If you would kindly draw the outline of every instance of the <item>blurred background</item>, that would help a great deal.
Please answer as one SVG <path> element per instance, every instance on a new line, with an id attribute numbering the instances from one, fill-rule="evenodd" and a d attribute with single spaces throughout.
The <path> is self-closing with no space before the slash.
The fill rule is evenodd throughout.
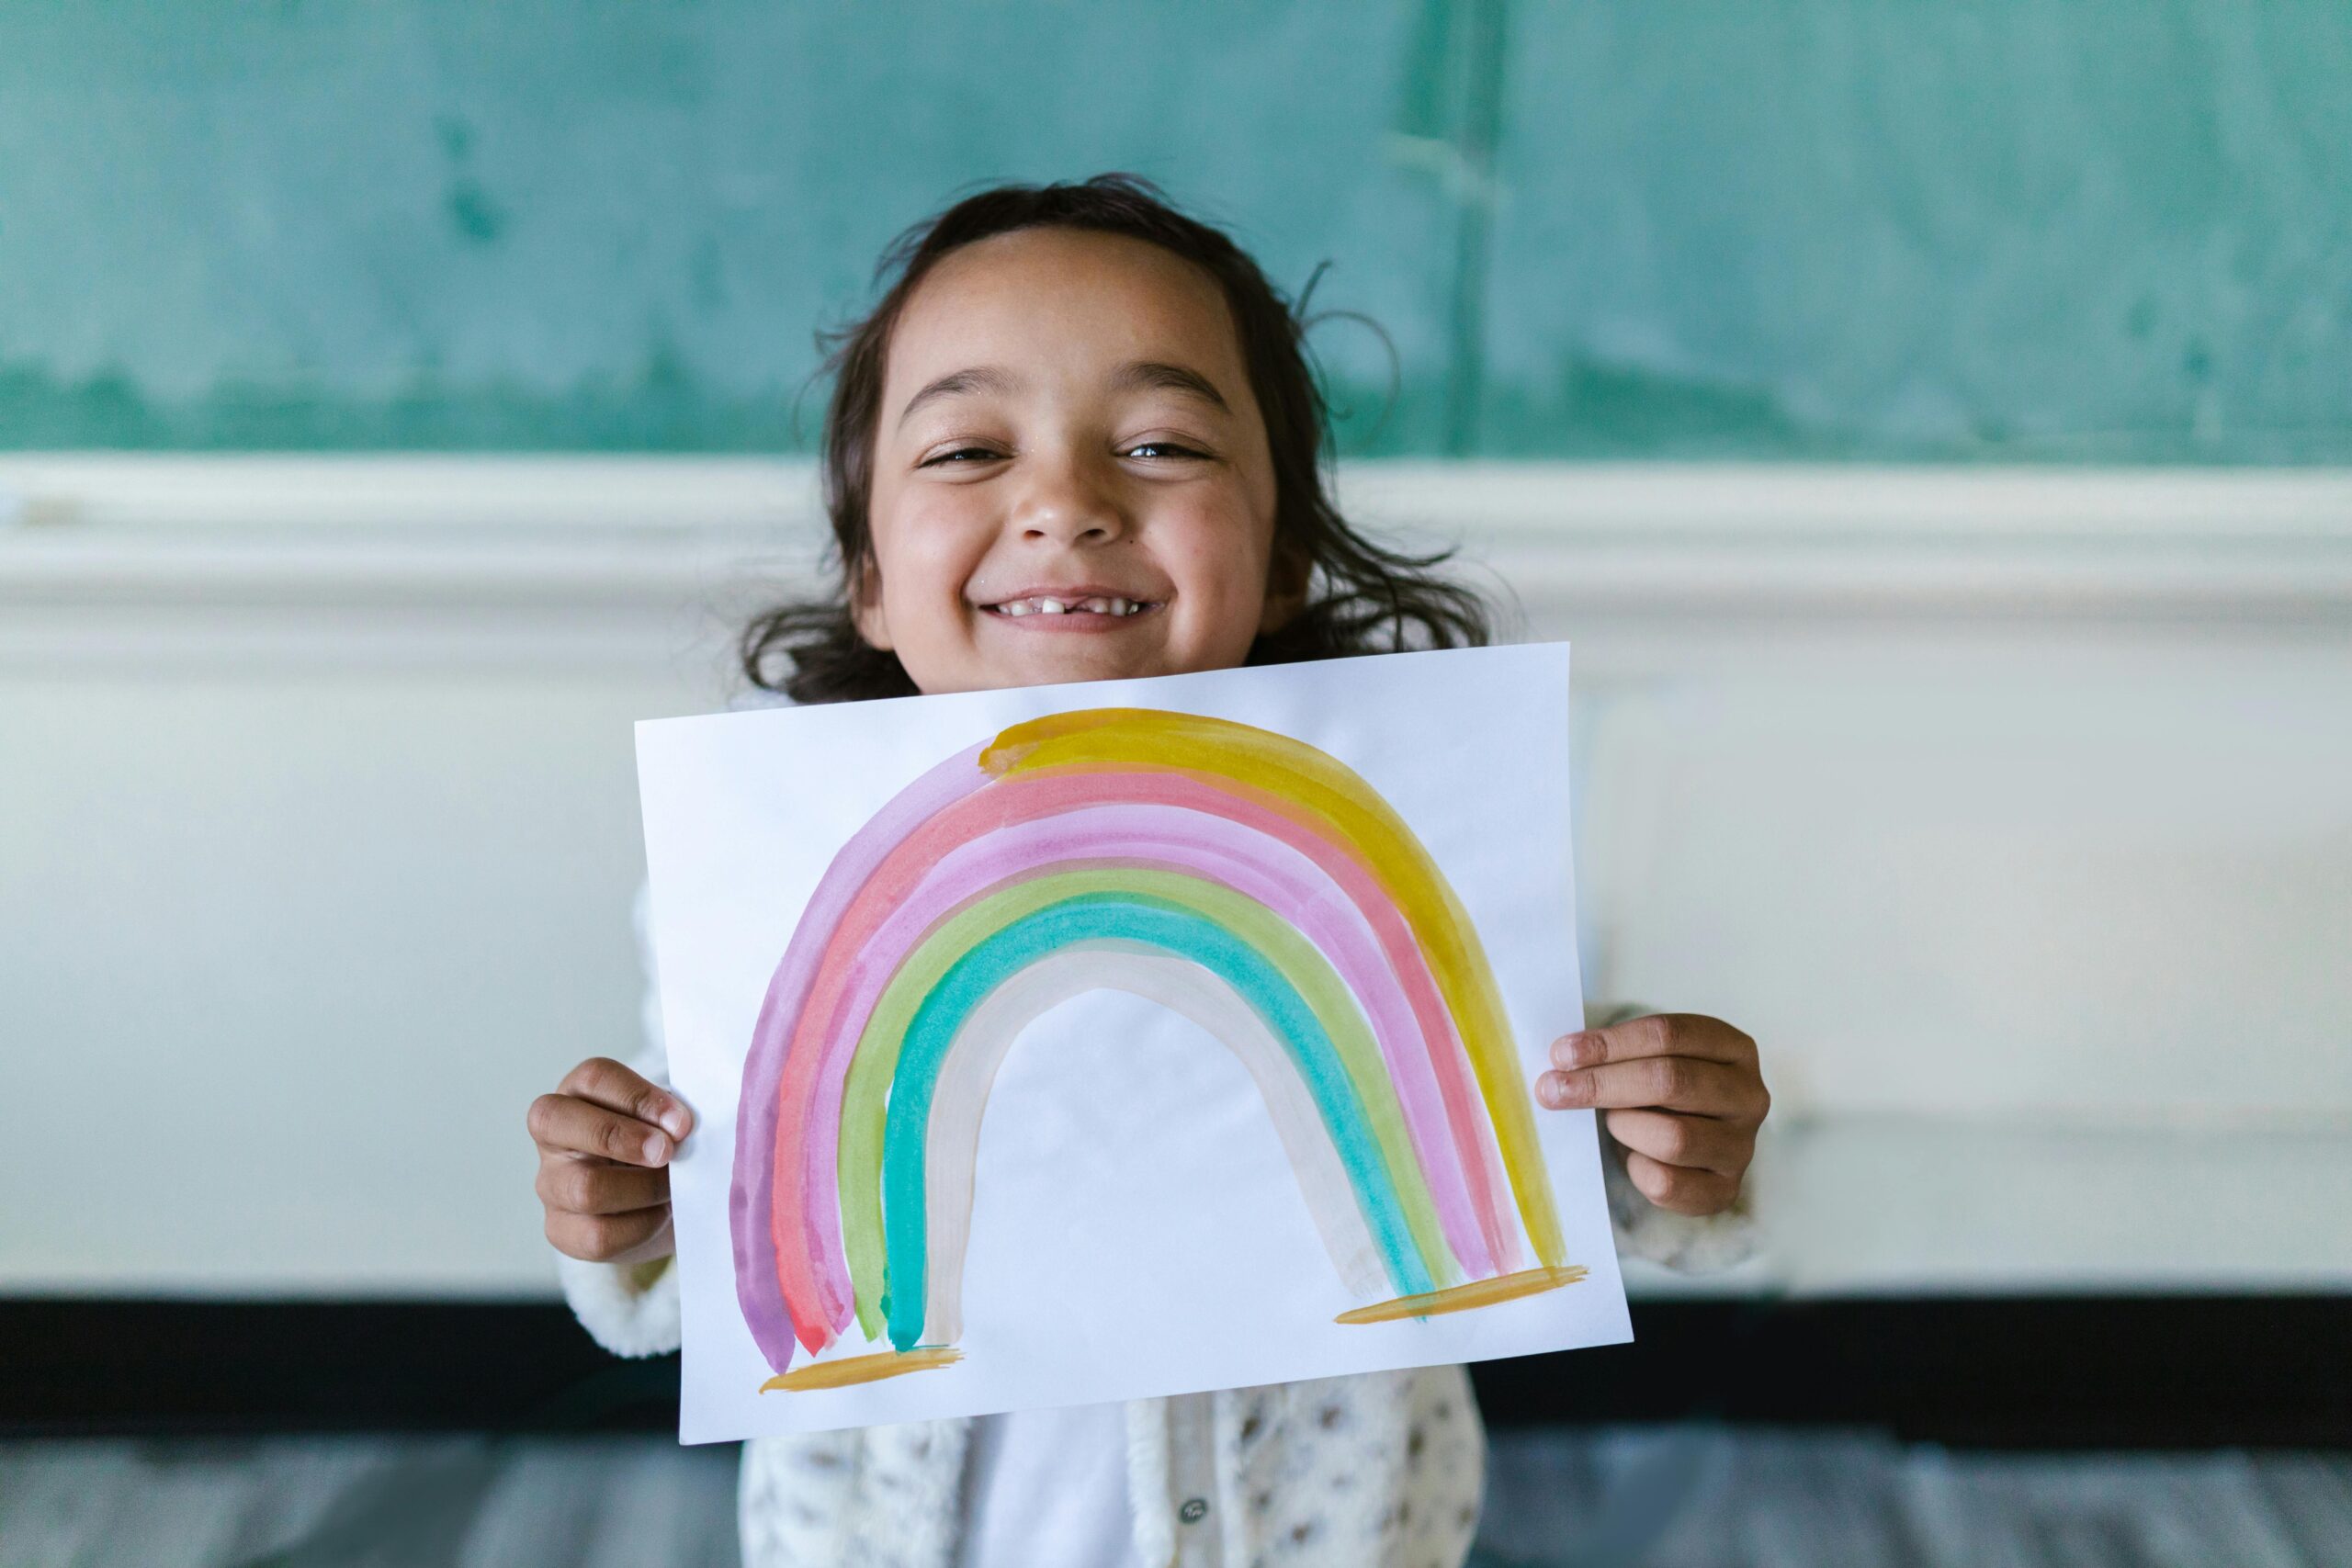
<path id="1" fill-rule="evenodd" d="M 93 6 L 0 0 L 0 1026 L 16 1112 L 0 1172 L 0 1557 L 10 1562 L 731 1562 L 732 1451 L 674 1447 L 674 1365 L 611 1362 L 556 1303 L 522 1111 L 577 1059 L 635 1049 L 641 989 L 628 910 L 640 874 L 630 721 L 722 706 L 743 616 L 819 570 L 817 331 L 860 312 L 889 237 L 980 184 L 1138 172 L 1233 235 L 1315 312 L 1349 513 L 1403 542 L 1452 545 L 1530 636 L 1575 641 L 1579 880 L 1589 1000 L 1722 1014 L 1758 1035 L 1777 1103 L 1753 1181 L 1768 1251 L 1725 1277 L 1635 1273 L 1637 1347 L 1481 1368 L 1496 1453 L 1482 1551 L 1498 1563 L 2313 1562 L 2352 1559 L 2352 9 L 2337 4 L 1058 4 Z"/>

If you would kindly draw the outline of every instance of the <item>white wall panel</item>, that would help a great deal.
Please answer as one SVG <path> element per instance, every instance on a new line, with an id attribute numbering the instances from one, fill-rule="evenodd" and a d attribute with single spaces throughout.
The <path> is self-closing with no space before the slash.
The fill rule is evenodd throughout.
<path id="1" fill-rule="evenodd" d="M 1464 536 L 1542 634 L 1576 641 L 1580 871 L 1594 994 L 1731 1017 L 1762 1040 L 1778 1104 L 1756 1191 L 1776 1235 L 1771 1257 L 1713 1288 L 1817 1291 L 2352 1285 L 2352 476 L 2323 471 L 2196 474 L 1397 468 L 1351 469 L 1348 499 L 1387 525 Z M 638 1000 L 627 908 L 639 869 L 629 721 L 723 702 L 726 632 L 747 604 L 815 558 L 806 468 L 736 461 L 29 457 L 0 460 L 0 1028 L 16 1115 L 0 1149 L 0 1291 L 536 1293 L 550 1288 L 521 1115 L 580 1055 L 632 1047 Z"/>

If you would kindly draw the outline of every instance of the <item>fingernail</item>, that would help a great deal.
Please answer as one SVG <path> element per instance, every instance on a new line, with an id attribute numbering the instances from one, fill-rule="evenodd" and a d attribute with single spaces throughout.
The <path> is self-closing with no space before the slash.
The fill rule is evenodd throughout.
<path id="1" fill-rule="evenodd" d="M 1558 1056 L 1562 1066 L 1575 1066 L 1584 1065 L 1597 1054 L 1597 1042 L 1590 1032 L 1579 1032 L 1564 1037 L 1559 1043 Z"/>
<path id="2" fill-rule="evenodd" d="M 665 1100 L 657 1121 L 673 1137 L 683 1138 L 687 1131 L 687 1117 L 684 1108 L 673 1100 Z"/>
<path id="3" fill-rule="evenodd" d="M 1539 1077 L 1536 1087 L 1539 1100 L 1546 1106 L 1556 1107 L 1558 1103 L 1559 1090 L 1559 1080 L 1555 1074 L 1546 1073 Z"/>
<path id="4" fill-rule="evenodd" d="M 659 1165 L 666 1160 L 669 1145 L 668 1140 L 658 1135 L 647 1137 L 644 1143 L 644 1154 L 649 1164 Z"/>

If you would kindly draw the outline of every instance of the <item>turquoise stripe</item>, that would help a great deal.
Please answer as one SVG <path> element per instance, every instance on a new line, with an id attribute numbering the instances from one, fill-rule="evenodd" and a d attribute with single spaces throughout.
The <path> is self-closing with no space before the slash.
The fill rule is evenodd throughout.
<path id="1" fill-rule="evenodd" d="M 937 1078 L 949 1047 L 974 1009 L 998 987 L 1041 958 L 1077 942 L 1108 939 L 1142 943 L 1200 964 L 1228 982 L 1282 1040 L 1311 1092 L 1399 1296 L 1425 1293 L 1435 1288 L 1410 1239 L 1396 1190 L 1361 1101 L 1334 1048 L 1307 1003 L 1269 961 L 1222 926 L 1180 905 L 1136 894 L 1084 894 L 1048 905 L 1001 928 L 953 964 L 914 1012 L 891 1084 L 886 1118 L 883 1176 L 887 1270 L 880 1303 L 894 1347 L 904 1351 L 921 1340 L 926 1292 L 925 1135 Z"/>

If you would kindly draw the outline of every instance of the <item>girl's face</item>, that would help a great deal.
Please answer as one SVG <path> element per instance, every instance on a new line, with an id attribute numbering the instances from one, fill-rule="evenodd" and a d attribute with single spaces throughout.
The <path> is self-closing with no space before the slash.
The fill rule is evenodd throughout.
<path id="1" fill-rule="evenodd" d="M 1221 289 L 1204 271 L 1157 246 L 1124 236 L 1040 228 L 994 236 L 954 251 L 918 285 L 892 331 L 875 442 L 869 515 L 874 567 L 853 598 L 857 628 L 871 645 L 893 650 L 923 693 L 1181 672 L 1240 665 L 1256 636 L 1280 626 L 1303 599 L 1302 572 L 1270 592 L 1276 489 L 1268 441 Z"/>

